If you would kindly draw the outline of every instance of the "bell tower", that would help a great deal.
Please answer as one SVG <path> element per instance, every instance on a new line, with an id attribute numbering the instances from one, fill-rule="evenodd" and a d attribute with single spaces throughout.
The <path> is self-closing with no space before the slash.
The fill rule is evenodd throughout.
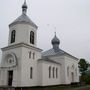
<path id="1" fill-rule="evenodd" d="M 14 21 L 9 25 L 9 30 L 10 28 L 9 34 L 8 45 L 12 45 L 20 43 L 24 43 L 32 46 L 36 46 L 37 40 L 37 28 L 38 28 L 36 24 L 34 24 L 32 20 L 27 16 L 27 11 L 28 7 L 26 3 L 26 0 L 25 0 L 23 5 L 22 6 L 22 12 L 21 16 L 20 16 Z"/>
<path id="2" fill-rule="evenodd" d="M 25 0 L 23 5 L 22 6 L 22 12 L 21 16 L 20 16 L 14 21 L 9 25 L 9 30 L 10 28 L 9 32 L 8 45 L 9 46 L 2 48 L 2 55 L 1 68 L 0 85 L 3 86 L 9 86 L 20 87 L 24 87 L 37 86 L 38 85 L 37 80 L 38 77 L 37 72 L 37 67 L 38 59 L 41 59 L 41 52 L 42 50 L 38 48 L 37 47 L 36 45 L 37 41 L 37 25 L 33 23 L 33 22 L 27 15 L 27 9 L 28 7 L 26 3 L 26 0 Z"/>

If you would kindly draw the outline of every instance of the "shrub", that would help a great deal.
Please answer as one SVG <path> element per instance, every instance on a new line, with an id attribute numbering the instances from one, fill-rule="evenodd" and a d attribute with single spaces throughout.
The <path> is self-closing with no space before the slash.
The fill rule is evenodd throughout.
<path id="1" fill-rule="evenodd" d="M 87 75 L 82 75 L 80 78 L 80 82 L 83 83 L 90 84 L 90 75 L 89 75 L 85 74 Z"/>

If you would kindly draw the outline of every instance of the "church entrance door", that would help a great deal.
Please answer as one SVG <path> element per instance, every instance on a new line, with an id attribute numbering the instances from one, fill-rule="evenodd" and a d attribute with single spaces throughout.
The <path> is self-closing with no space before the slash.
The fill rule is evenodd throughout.
<path id="1" fill-rule="evenodd" d="M 11 71 L 8 71 L 8 86 L 12 86 L 13 76 L 13 70 L 9 70 Z"/>

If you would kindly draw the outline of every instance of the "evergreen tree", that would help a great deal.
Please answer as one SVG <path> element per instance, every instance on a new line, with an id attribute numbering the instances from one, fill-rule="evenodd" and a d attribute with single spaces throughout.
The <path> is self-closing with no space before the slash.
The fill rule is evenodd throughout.
<path id="1" fill-rule="evenodd" d="M 79 69 L 81 74 L 84 74 L 87 69 L 88 69 L 88 65 L 89 65 L 86 61 L 85 59 L 80 59 L 79 64 Z"/>
<path id="2" fill-rule="evenodd" d="M 88 78 L 87 77 L 86 70 L 87 72 L 88 66 L 90 64 L 87 63 L 85 59 L 80 59 L 79 64 L 79 70 L 81 75 L 80 80 L 80 82 L 84 82 L 87 83 Z"/>

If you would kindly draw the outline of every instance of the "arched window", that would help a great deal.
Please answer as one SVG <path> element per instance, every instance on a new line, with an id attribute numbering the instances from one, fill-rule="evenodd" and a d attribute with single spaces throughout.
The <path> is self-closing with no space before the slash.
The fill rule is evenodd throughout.
<path id="1" fill-rule="evenodd" d="M 51 78 L 51 66 L 49 66 L 49 78 Z"/>
<path id="2" fill-rule="evenodd" d="M 58 78 L 58 68 L 56 68 L 56 78 Z"/>
<path id="3" fill-rule="evenodd" d="M 67 75 L 69 78 L 69 65 L 67 68 Z"/>
<path id="4" fill-rule="evenodd" d="M 33 77 L 33 69 L 34 68 L 30 67 L 30 79 L 34 78 Z"/>
<path id="5" fill-rule="evenodd" d="M 32 30 L 30 33 L 30 43 L 33 44 L 34 44 L 34 32 Z"/>
<path id="6" fill-rule="evenodd" d="M 54 73 L 55 69 L 53 66 L 53 79 L 55 76 L 55 71 Z"/>
<path id="7" fill-rule="evenodd" d="M 14 29 L 11 33 L 11 43 L 14 43 L 15 41 L 16 31 Z"/>

